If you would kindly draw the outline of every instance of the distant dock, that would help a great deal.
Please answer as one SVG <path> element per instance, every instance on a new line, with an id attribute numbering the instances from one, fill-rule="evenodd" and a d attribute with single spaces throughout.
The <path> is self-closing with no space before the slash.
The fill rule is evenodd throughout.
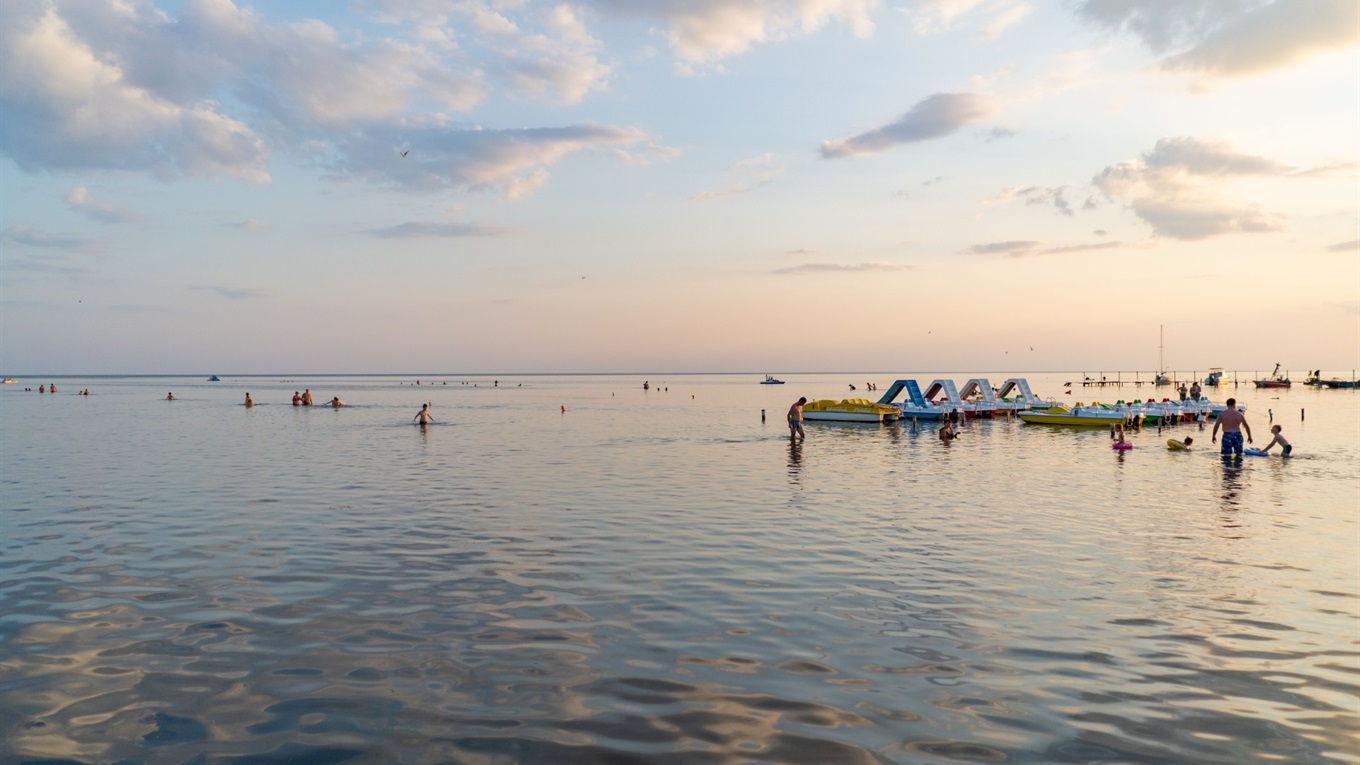
<path id="1" fill-rule="evenodd" d="M 1177 388 L 1182 384 L 1189 386 L 1197 382 L 1206 387 L 1215 387 L 1206 383 L 1206 378 L 1211 371 L 1222 371 L 1222 376 L 1216 387 L 1231 386 L 1237 387 L 1243 379 L 1250 381 L 1261 377 L 1260 372 L 1253 372 L 1251 377 L 1245 377 L 1238 371 L 1229 372 L 1211 369 L 1203 371 L 1169 371 L 1162 373 L 1170 378 L 1170 382 L 1158 384 L 1156 380 L 1158 373 L 1137 371 L 1089 372 L 1081 372 L 1081 379 L 1065 383 L 1064 387 L 1095 387 L 1099 388 L 1132 386 L 1137 387 L 1149 386 L 1156 387 Z"/>

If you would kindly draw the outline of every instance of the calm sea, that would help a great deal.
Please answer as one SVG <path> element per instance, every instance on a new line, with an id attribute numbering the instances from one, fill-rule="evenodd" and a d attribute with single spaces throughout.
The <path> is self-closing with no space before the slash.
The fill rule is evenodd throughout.
<path id="1" fill-rule="evenodd" d="M 1297 454 L 1224 463 L 1194 426 L 1134 434 L 1134 451 L 1115 454 L 1104 431 L 1075 432 L 1003 420 L 969 423 L 951 446 L 925 427 L 808 424 L 806 441 L 790 443 L 783 414 L 797 396 L 839 398 L 871 381 L 886 389 L 894 375 L 791 375 L 786 386 L 758 386 L 759 376 L 688 376 L 622 377 L 431 377 L 223 378 L 49 378 L 0 387 L 0 762 L 9 763 L 793 763 L 1358 763 L 1360 754 L 1360 397 L 1351 391 L 1218 389 L 1243 401 L 1260 444 L 1273 416 Z M 1148 389 L 1062 394 L 1069 375 L 1031 375 L 1036 392 L 1070 401 L 1143 397 Z M 305 386 L 320 403 L 338 395 L 349 406 L 294 408 L 288 400 Z M 423 430 L 409 423 L 422 402 L 430 402 L 438 424 Z M 1190 434 L 1204 447 L 1176 454 L 1162 444 Z"/>

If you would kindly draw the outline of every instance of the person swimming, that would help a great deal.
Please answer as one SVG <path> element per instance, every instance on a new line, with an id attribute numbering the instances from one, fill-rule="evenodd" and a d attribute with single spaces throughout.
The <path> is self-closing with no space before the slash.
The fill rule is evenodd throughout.
<path id="1" fill-rule="evenodd" d="M 342 401 L 337 397 L 333 397 L 331 401 L 327 402 L 327 403 L 334 408 L 338 408 L 344 405 Z"/>
<path id="2" fill-rule="evenodd" d="M 414 416 L 413 420 L 423 426 L 435 422 L 429 410 L 430 405 L 427 403 L 422 405 L 422 409 Z"/>
<path id="3" fill-rule="evenodd" d="M 245 395 L 245 399 L 244 403 L 245 407 L 249 408 L 254 406 L 254 402 L 248 391 Z"/>

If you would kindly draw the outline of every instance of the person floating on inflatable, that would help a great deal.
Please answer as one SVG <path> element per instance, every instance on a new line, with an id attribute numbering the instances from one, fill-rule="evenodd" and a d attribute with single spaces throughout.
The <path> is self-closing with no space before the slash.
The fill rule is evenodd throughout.
<path id="1" fill-rule="evenodd" d="M 1189 450 L 1193 442 L 1193 437 L 1188 436 L 1183 440 L 1170 439 L 1166 442 L 1168 449 L 1175 451 L 1182 450 Z"/>
<path id="2" fill-rule="evenodd" d="M 1112 448 L 1119 451 L 1131 450 L 1134 445 L 1126 440 L 1125 427 L 1121 424 L 1117 428 L 1115 441 L 1112 444 Z"/>

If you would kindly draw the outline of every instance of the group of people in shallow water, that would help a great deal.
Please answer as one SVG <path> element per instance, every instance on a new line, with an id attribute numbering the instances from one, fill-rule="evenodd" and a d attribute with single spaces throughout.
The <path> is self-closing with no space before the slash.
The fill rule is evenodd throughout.
<path id="1" fill-rule="evenodd" d="M 1240 455 L 1244 454 L 1242 430 L 1246 432 L 1246 443 L 1252 443 L 1251 430 L 1244 413 L 1238 409 L 1234 398 L 1228 398 L 1225 403 L 1227 408 L 1216 419 L 1211 438 L 1212 443 L 1219 443 L 1218 435 L 1221 427 L 1223 435 L 1220 451 L 1222 455 Z M 805 437 L 803 425 L 803 408 L 807 401 L 806 397 L 801 397 L 788 409 L 787 418 L 791 439 Z M 1266 446 L 1252 453 L 1263 455 L 1268 454 L 1273 447 L 1280 446 L 1283 456 L 1291 456 L 1293 446 L 1282 436 L 1282 427 L 1276 423 L 1271 429 L 1273 438 Z M 939 440 L 947 443 L 959 438 L 952 416 L 945 418 L 938 432 Z M 1112 428 L 1111 434 L 1116 449 L 1129 448 L 1125 426 L 1121 424 Z M 1181 440 L 1171 439 L 1167 445 L 1177 444 L 1179 449 L 1189 449 L 1194 440 L 1191 436 Z"/>

